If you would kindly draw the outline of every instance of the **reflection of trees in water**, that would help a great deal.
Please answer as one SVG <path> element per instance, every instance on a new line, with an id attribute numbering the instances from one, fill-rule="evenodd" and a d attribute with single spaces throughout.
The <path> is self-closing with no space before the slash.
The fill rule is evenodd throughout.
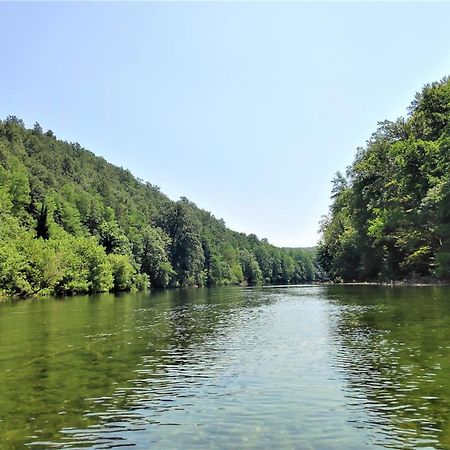
<path id="1" fill-rule="evenodd" d="M 432 448 L 450 448 L 450 378 L 448 374 L 450 359 L 450 308 L 448 288 L 362 288 L 352 287 L 344 289 L 336 287 L 328 290 L 329 297 L 335 299 L 339 310 L 332 327 L 332 335 L 338 346 L 336 354 L 336 365 L 344 373 L 347 380 L 346 395 L 352 408 L 364 412 L 354 425 L 374 430 L 384 446 L 395 448 L 414 448 L 428 446 Z"/>
<path id="2" fill-rule="evenodd" d="M 76 447 L 82 442 L 90 442 L 96 445 L 116 445 L 118 441 L 125 446 L 130 431 L 137 432 L 153 424 L 170 424 L 170 413 L 189 408 L 197 395 L 207 385 L 214 393 L 214 384 L 222 381 L 213 377 L 222 367 L 215 367 L 217 357 L 226 349 L 228 338 L 233 332 L 233 328 L 238 327 L 242 313 L 247 314 L 249 308 L 258 307 L 272 300 L 241 289 L 226 288 L 226 289 L 194 289 L 159 292 L 156 301 L 150 308 L 135 312 L 135 328 L 140 331 L 140 338 L 145 340 L 146 348 L 140 354 L 140 361 L 135 365 L 134 376 L 119 386 L 110 397 L 92 399 L 93 406 L 87 416 L 96 420 L 88 429 L 63 429 L 68 447 Z"/>

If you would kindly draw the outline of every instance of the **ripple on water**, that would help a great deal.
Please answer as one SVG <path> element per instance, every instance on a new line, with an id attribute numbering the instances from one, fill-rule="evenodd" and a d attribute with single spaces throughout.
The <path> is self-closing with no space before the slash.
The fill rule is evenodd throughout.
<path id="1" fill-rule="evenodd" d="M 198 298 L 182 299 L 182 293 L 160 295 L 175 297 L 171 302 L 129 302 L 114 327 L 96 332 L 93 322 L 83 337 L 96 351 L 95 357 L 115 367 L 127 345 L 132 356 L 120 366 L 127 373 L 123 378 L 117 371 L 109 390 L 94 389 L 99 394 L 84 397 L 83 425 L 74 426 L 68 419 L 50 439 L 42 440 L 36 432 L 27 444 L 35 448 L 109 448 L 132 447 L 137 449 L 158 448 L 291 448 L 299 449 L 426 448 L 445 448 L 442 433 L 450 399 L 448 384 L 442 375 L 448 367 L 444 361 L 449 355 L 448 336 L 438 337 L 439 325 L 426 330 L 418 318 L 426 312 L 400 299 L 393 300 L 383 289 L 364 291 L 364 295 L 355 295 L 354 290 L 317 287 L 246 289 L 198 290 Z M 91 373 L 98 374 L 99 364 L 91 366 Z M 436 317 L 450 317 L 447 308 Z M 105 311 L 110 322 L 115 312 Z M 438 350 L 430 353 L 430 340 Z"/>

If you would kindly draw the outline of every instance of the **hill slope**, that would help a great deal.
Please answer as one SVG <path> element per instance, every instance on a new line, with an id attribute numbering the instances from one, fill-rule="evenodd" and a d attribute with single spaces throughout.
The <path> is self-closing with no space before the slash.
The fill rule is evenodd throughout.
<path id="1" fill-rule="evenodd" d="M 253 235 L 247 235 L 229 230 L 222 221 L 183 198 L 178 203 L 171 200 L 156 187 L 135 178 L 130 172 L 114 166 L 76 144 L 57 140 L 52 131 L 44 132 L 37 122 L 33 129 L 27 129 L 19 118 L 11 116 L 0 123 L 0 291 L 8 295 L 33 295 L 39 293 L 58 294 L 138 289 L 156 287 L 202 285 L 276 283 L 296 283 L 313 280 L 316 274 L 311 254 L 300 249 L 284 251 Z"/>
<path id="2" fill-rule="evenodd" d="M 413 101 L 406 119 L 401 118 L 394 122 L 382 122 L 365 147 L 359 149 L 354 163 L 348 168 L 346 176 L 338 173 L 333 181 L 332 204 L 329 214 L 322 223 L 323 238 L 318 252 L 322 267 L 335 279 L 352 280 L 362 280 L 397 279 L 415 277 L 433 277 L 447 280 L 450 276 L 450 79 L 446 78 L 438 82 L 426 85 Z"/>

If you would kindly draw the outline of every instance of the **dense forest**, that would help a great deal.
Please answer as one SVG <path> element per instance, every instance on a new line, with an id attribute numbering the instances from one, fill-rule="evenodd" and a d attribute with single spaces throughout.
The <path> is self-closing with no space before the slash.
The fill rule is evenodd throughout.
<path id="1" fill-rule="evenodd" d="M 389 280 L 430 278 L 450 279 L 450 77 L 440 81 L 425 86 L 416 96 L 409 108 L 408 117 L 379 123 L 379 127 L 363 148 L 358 149 L 355 161 L 347 170 L 345 176 L 339 172 L 333 181 L 332 200 L 329 215 L 323 219 L 321 230 L 323 234 L 318 251 L 318 258 L 322 267 L 329 275 L 331 279 L 348 281 L 359 280 Z"/>
<path id="2" fill-rule="evenodd" d="M 314 280 L 317 273 L 312 254 L 300 249 L 279 249 L 254 236 L 232 231 L 220 220 L 184 198 L 176 202 L 161 193 L 157 187 L 136 178 L 128 171 L 114 166 L 75 143 L 59 141 L 51 130 L 44 132 L 38 123 L 28 130 L 21 119 L 11 116 L 0 122 L 0 292 L 4 295 L 66 294 L 186 286 L 209 286 L 230 284 L 299 283 Z"/>

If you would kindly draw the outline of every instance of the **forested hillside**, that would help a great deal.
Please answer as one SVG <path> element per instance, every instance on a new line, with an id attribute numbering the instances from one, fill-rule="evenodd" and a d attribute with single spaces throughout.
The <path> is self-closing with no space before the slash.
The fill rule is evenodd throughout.
<path id="1" fill-rule="evenodd" d="M 355 160 L 345 176 L 339 173 L 333 181 L 332 202 L 329 214 L 322 222 L 323 236 L 318 253 L 321 265 L 333 279 L 349 281 L 356 280 L 389 280 L 426 277 L 450 279 L 450 78 L 445 79 L 425 86 L 411 104 L 407 119 L 401 118 L 394 122 L 386 121 L 381 123 L 364 148 L 359 148 Z"/>
<path id="2" fill-rule="evenodd" d="M 312 256 L 301 249 L 284 251 L 255 236 L 234 232 L 226 228 L 225 223 L 184 198 L 177 202 L 172 201 L 152 185 L 135 178 L 130 172 L 114 166 L 74 143 L 58 141 L 51 130 L 44 132 L 38 123 L 29 130 L 19 118 L 11 116 L 0 123 L 0 292 L 7 295 L 64 294 L 181 286 L 209 286 L 227 284 L 296 283 L 314 280 L 316 272 Z"/>

